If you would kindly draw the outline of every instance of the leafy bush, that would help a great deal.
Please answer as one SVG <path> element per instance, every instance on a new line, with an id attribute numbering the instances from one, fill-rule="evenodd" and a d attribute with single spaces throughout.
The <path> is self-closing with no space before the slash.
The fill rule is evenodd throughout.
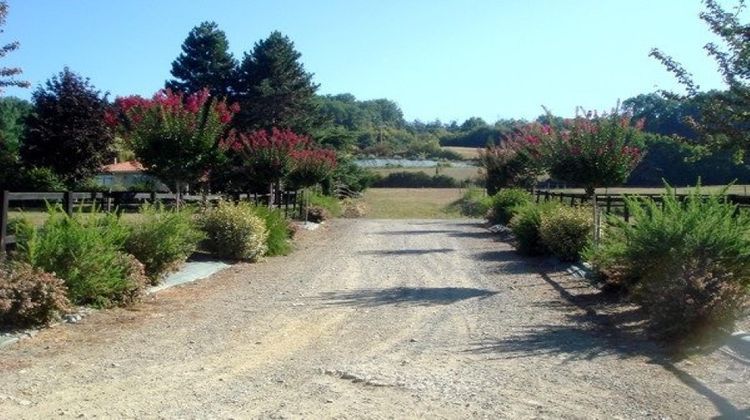
<path id="1" fill-rule="evenodd" d="M 463 196 L 458 203 L 461 214 L 470 217 L 482 217 L 486 216 L 492 204 L 492 197 L 486 196 L 483 190 L 478 188 L 471 188 L 465 192 Z"/>
<path id="2" fill-rule="evenodd" d="M 578 260 L 582 251 L 590 240 L 593 230 L 593 219 L 591 210 L 580 207 L 565 207 L 561 206 L 551 209 L 542 216 L 539 231 L 542 241 L 549 250 L 562 261 L 574 261 Z"/>
<path id="3" fill-rule="evenodd" d="M 53 274 L 43 272 L 25 263 L 0 266 L 0 324 L 23 327 L 49 323 L 60 313 L 66 311 L 70 307 L 64 282 Z"/>
<path id="4" fill-rule="evenodd" d="M 306 194 L 306 201 L 308 205 L 307 209 L 309 214 L 313 212 L 325 216 L 322 220 L 332 217 L 340 217 L 342 213 L 341 203 L 337 198 L 308 191 Z"/>
<path id="5" fill-rule="evenodd" d="M 46 192 L 65 191 L 66 187 L 64 183 L 58 175 L 53 172 L 50 168 L 42 167 L 36 167 L 23 170 L 19 180 L 15 182 L 11 181 L 12 187 L 19 190 L 28 191 Z"/>
<path id="6" fill-rule="evenodd" d="M 255 213 L 264 220 L 266 228 L 268 232 L 266 255 L 271 256 L 286 255 L 291 252 L 292 246 L 290 240 L 292 233 L 289 221 L 280 210 L 273 210 L 258 205 L 255 209 Z"/>
<path id="7" fill-rule="evenodd" d="M 342 211 L 342 216 L 346 218 L 359 218 L 365 216 L 366 212 L 365 206 L 360 200 L 348 198 L 346 198 L 341 201 Z"/>
<path id="8" fill-rule="evenodd" d="M 509 225 L 515 236 L 517 241 L 517 250 L 521 253 L 525 255 L 535 256 L 540 255 L 548 255 L 550 252 L 542 240 L 540 233 L 540 227 L 543 216 L 561 205 L 553 201 L 539 204 L 530 203 L 515 208 L 516 213 L 512 218 Z"/>
<path id="9" fill-rule="evenodd" d="M 632 216 L 632 224 L 611 218 L 608 232 L 594 255 L 600 256 L 598 262 L 613 265 L 599 268 L 612 271 L 621 270 L 636 301 L 643 306 L 658 334 L 666 339 L 680 339 L 691 333 L 728 325 L 740 314 L 747 301 L 747 293 L 750 286 L 750 217 L 745 212 L 735 216 L 736 207 L 726 202 L 723 192 L 708 196 L 701 196 L 699 187 L 682 202 L 671 189 L 662 197 L 663 205 L 650 199 L 630 198 L 626 200 Z"/>
<path id="10" fill-rule="evenodd" d="M 532 198 L 531 194 L 524 190 L 520 189 L 511 188 L 505 189 L 499 192 L 492 197 L 491 207 L 488 216 L 489 220 L 494 224 L 508 224 L 517 211 L 519 207 L 532 203 Z"/>
<path id="11" fill-rule="evenodd" d="M 204 236 L 193 220 L 193 214 L 187 210 L 168 210 L 161 206 L 146 205 L 142 207 L 138 221 L 130 226 L 130 233 L 125 243 L 125 250 L 134 256 L 145 266 L 145 270 L 152 284 L 156 284 L 163 275 L 171 271 L 188 258 L 195 250 L 199 242 Z"/>
<path id="12" fill-rule="evenodd" d="M 220 202 L 216 207 L 207 209 L 201 217 L 201 226 L 206 235 L 205 247 L 212 253 L 222 258 L 240 260 L 257 261 L 267 252 L 267 244 L 268 232 L 265 221 L 257 215 L 253 206 L 246 203 L 238 203 Z"/>
<path id="13" fill-rule="evenodd" d="M 394 172 L 389 174 L 385 177 L 377 180 L 373 183 L 373 187 L 382 188 L 454 188 L 458 187 L 458 183 L 454 178 L 444 175 L 439 175 L 431 176 L 424 172 L 407 172 Z"/>
<path id="14" fill-rule="evenodd" d="M 128 230 L 114 214 L 101 214 L 95 209 L 86 214 L 82 212 L 71 217 L 66 214 L 58 207 L 50 207 L 49 218 L 41 228 L 26 238 L 19 238 L 17 258 L 29 263 L 36 268 L 47 272 L 54 273 L 64 281 L 69 291 L 69 297 L 75 304 L 91 304 L 97 306 L 105 306 L 128 303 L 134 300 L 142 290 L 144 285 L 143 279 L 121 250 L 128 235 Z"/>

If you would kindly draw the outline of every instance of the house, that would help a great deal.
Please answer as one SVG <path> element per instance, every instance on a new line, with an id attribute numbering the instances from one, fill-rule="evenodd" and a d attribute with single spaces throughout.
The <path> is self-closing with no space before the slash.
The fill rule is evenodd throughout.
<path id="1" fill-rule="evenodd" d="M 160 191 L 168 191 L 168 188 L 161 182 L 152 176 L 145 173 L 145 169 L 141 163 L 135 160 L 119 162 L 115 159 L 114 163 L 102 167 L 99 174 L 95 178 L 96 182 L 101 185 L 112 190 L 134 190 L 132 189 L 147 191 L 155 190 Z"/>

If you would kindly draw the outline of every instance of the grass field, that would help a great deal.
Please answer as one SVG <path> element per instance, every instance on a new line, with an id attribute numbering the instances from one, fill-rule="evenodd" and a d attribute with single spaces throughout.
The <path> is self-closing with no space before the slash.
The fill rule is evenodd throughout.
<path id="1" fill-rule="evenodd" d="M 431 176 L 436 175 L 436 168 L 438 174 L 449 176 L 459 181 L 476 178 L 479 174 L 479 167 L 457 167 L 437 168 L 433 167 L 429 168 L 407 167 L 390 167 L 388 168 L 373 168 L 372 171 L 381 175 L 386 176 L 391 173 L 398 172 L 410 172 L 414 173 L 419 172 L 423 172 Z"/>
<path id="2" fill-rule="evenodd" d="M 461 217 L 460 213 L 450 205 L 460 199 L 465 189 L 436 189 L 377 188 L 366 190 L 363 200 L 367 210 L 366 217 L 374 219 L 401 219 L 424 218 L 440 219 Z"/>
<path id="3" fill-rule="evenodd" d="M 441 149 L 452 151 L 458 153 L 465 160 L 474 160 L 479 158 L 479 154 L 482 149 L 478 148 L 470 147 L 457 147 L 445 146 Z"/>

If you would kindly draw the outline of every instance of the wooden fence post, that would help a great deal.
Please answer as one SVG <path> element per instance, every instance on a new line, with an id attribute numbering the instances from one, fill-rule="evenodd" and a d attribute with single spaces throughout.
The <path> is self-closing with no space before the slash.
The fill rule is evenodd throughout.
<path id="1" fill-rule="evenodd" d="M 73 214 L 73 194 L 71 191 L 68 191 L 64 192 L 63 202 L 63 206 L 64 210 L 68 216 L 72 216 Z"/>
<path id="2" fill-rule="evenodd" d="M 0 198 L 0 262 L 4 259 L 6 252 L 6 239 L 8 235 L 7 228 L 8 221 L 9 203 L 9 191 L 2 191 L 2 194 Z"/>

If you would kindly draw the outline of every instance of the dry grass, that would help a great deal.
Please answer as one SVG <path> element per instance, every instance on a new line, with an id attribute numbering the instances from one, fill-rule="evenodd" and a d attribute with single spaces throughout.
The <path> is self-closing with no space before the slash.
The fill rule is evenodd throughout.
<path id="1" fill-rule="evenodd" d="M 367 210 L 366 217 L 374 219 L 406 219 L 429 218 L 434 219 L 461 218 L 460 213 L 450 205 L 460 199 L 465 189 L 424 189 L 390 188 L 376 188 L 366 190 L 363 200 Z"/>
<path id="2" fill-rule="evenodd" d="M 414 173 L 419 172 L 423 172 L 431 176 L 438 174 L 449 176 L 459 181 L 463 181 L 467 179 L 472 179 L 479 176 L 479 167 L 454 167 L 440 168 L 430 167 L 426 168 L 410 167 L 390 167 L 388 168 L 373 168 L 372 171 L 379 174 L 386 176 L 391 173 L 398 172 L 409 172 Z"/>
<path id="3" fill-rule="evenodd" d="M 32 223 L 37 226 L 41 226 L 49 218 L 47 211 L 35 210 L 30 210 L 26 211 L 9 211 L 9 220 L 13 220 L 15 218 L 26 218 Z M 140 216 L 139 213 L 123 213 L 121 217 L 124 221 L 128 222 L 137 221 Z M 88 214 L 84 211 L 83 215 L 85 216 Z"/>
<path id="4" fill-rule="evenodd" d="M 452 151 L 458 153 L 465 160 L 474 160 L 478 159 L 481 149 L 482 148 L 466 147 L 456 147 L 446 146 L 441 149 Z"/>

